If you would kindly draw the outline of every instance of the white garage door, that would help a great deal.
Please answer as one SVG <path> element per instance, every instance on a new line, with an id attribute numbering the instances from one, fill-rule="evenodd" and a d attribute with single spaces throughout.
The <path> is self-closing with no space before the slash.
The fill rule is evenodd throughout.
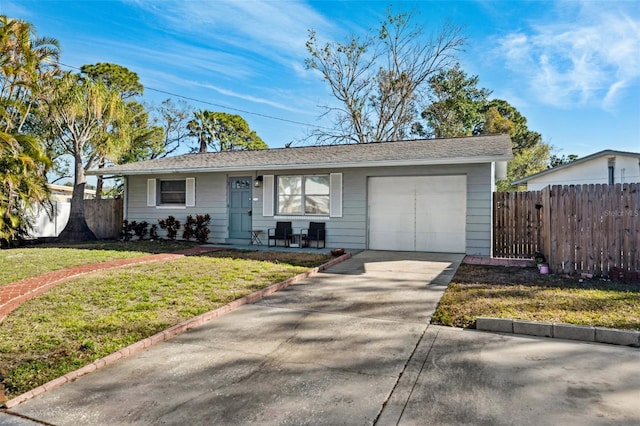
<path id="1" fill-rule="evenodd" d="M 378 177 L 368 178 L 369 248 L 381 250 L 416 251 L 464 253 L 466 248 L 465 224 L 466 220 L 466 176 L 412 176 L 408 177 Z"/>

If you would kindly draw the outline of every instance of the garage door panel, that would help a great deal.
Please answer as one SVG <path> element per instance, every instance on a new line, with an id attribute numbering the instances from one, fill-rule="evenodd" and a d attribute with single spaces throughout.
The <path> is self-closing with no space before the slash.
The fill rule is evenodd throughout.
<path id="1" fill-rule="evenodd" d="M 401 231 L 405 230 L 407 220 L 408 221 L 413 221 L 414 219 L 413 215 L 406 213 L 408 212 L 398 210 L 400 211 L 392 212 L 388 212 L 384 215 L 380 215 L 376 218 L 371 221 L 371 225 L 383 231 L 393 230 L 397 231 Z M 386 205 L 384 208 L 388 208 Z"/>
<path id="2" fill-rule="evenodd" d="M 406 241 L 414 240 L 414 233 L 399 229 L 387 229 L 371 234 L 370 244 L 371 248 L 379 249 L 392 250 L 406 250 Z"/>
<path id="3" fill-rule="evenodd" d="M 369 178 L 369 247 L 375 249 L 416 251 L 437 251 L 461 253 L 465 251 L 466 245 L 465 225 L 466 221 L 466 176 L 416 176 L 412 177 L 391 177 Z"/>
<path id="4" fill-rule="evenodd" d="M 375 249 L 374 247 L 378 247 L 380 249 L 395 251 L 407 251 L 406 242 L 415 238 L 415 234 L 413 232 L 399 231 L 383 231 L 372 235 L 370 242 L 370 246 Z"/>
<path id="5" fill-rule="evenodd" d="M 416 251 L 444 252 L 451 253 L 464 253 L 466 248 L 465 239 L 465 233 L 461 232 L 453 233 L 449 232 L 445 233 L 431 232 L 418 232 L 416 235 Z"/>

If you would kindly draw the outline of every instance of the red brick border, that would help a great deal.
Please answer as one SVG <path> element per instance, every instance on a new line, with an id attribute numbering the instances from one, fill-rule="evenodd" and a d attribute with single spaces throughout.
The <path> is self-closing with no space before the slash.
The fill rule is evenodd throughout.
<path id="1" fill-rule="evenodd" d="M 173 260 L 185 256 L 181 254 L 169 254 L 167 253 L 104 262 L 85 265 L 81 265 L 47 273 L 0 286 L 0 322 L 8 314 L 26 301 L 31 299 L 43 293 L 47 290 L 60 284 L 82 275 L 97 271 L 138 264 L 152 262 Z"/>
<path id="2" fill-rule="evenodd" d="M 43 293 L 49 289 L 79 276 L 97 271 L 145 263 L 174 260 L 189 255 L 195 255 L 213 251 L 220 251 L 225 249 L 214 247 L 196 247 L 172 253 L 163 253 L 133 258 L 120 259 L 92 264 L 80 265 L 51 272 L 41 275 L 6 284 L 0 286 L 0 323 L 11 312 L 23 303 Z"/>
<path id="3" fill-rule="evenodd" d="M 66 374 L 5 402 L 2 408 L 10 409 L 39 395 L 63 385 L 68 382 L 74 381 L 80 377 L 111 364 L 122 358 L 125 358 L 151 346 L 157 343 L 168 340 L 193 328 L 201 325 L 210 320 L 232 311 L 244 305 L 255 302 L 271 294 L 314 275 L 352 257 L 350 253 L 345 254 L 317 267 L 281 282 L 271 285 L 214 310 L 205 313 L 188 320 L 119 350 L 79 369 Z"/>
<path id="4" fill-rule="evenodd" d="M 478 265 L 504 266 L 523 267 L 535 267 L 536 265 L 535 261 L 530 259 L 510 258 L 494 258 L 490 257 L 476 256 L 466 255 L 463 259 L 462 263 Z"/>

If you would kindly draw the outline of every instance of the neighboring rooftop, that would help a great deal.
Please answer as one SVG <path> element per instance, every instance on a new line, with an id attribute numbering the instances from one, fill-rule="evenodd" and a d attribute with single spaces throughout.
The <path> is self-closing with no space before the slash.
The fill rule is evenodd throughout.
<path id="1" fill-rule="evenodd" d="M 62 185 L 47 183 L 47 187 L 49 188 L 51 195 L 51 199 L 55 201 L 64 202 L 69 202 L 72 196 L 73 190 L 73 186 Z M 92 199 L 96 197 L 96 190 L 94 189 L 85 188 L 84 193 L 84 199 Z"/>
<path id="2" fill-rule="evenodd" d="M 178 156 L 132 163 L 91 171 L 87 174 L 124 175 L 175 172 L 239 171 L 249 170 L 305 169 L 327 167 L 366 167 L 374 165 L 417 165 L 478 163 L 496 161 L 509 161 L 512 157 L 512 145 L 509 135 L 488 135 L 481 136 L 441 139 L 425 139 L 391 142 L 314 146 L 245 151 L 230 151 L 207 153 L 186 154 Z"/>
<path id="3" fill-rule="evenodd" d="M 603 150 L 575 160 L 568 163 L 545 170 L 522 178 L 513 182 L 514 185 L 522 185 L 526 183 L 530 180 L 536 178 L 560 171 L 600 157 L 607 156 L 622 156 L 635 157 L 640 160 L 640 153 L 636 152 L 630 152 L 614 150 Z"/>

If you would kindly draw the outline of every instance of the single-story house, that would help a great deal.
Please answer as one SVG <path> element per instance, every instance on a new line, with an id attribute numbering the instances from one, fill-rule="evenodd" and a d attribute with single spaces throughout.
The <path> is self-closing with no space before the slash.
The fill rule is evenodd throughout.
<path id="1" fill-rule="evenodd" d="M 508 135 L 486 135 L 444 139 L 426 139 L 379 143 L 296 147 L 249 151 L 235 151 L 189 154 L 121 165 L 88 172 L 93 175 L 125 176 L 124 219 L 154 223 L 171 215 L 183 222 L 187 215 L 208 213 L 211 217 L 210 241 L 214 243 L 248 244 L 254 230 L 264 234 L 279 221 L 291 221 L 295 232 L 307 227 L 311 221 L 326 223 L 326 247 L 353 249 L 370 249 L 466 253 L 472 255 L 490 255 L 492 236 L 492 194 L 495 182 L 506 174 L 506 162 L 512 158 L 512 144 Z"/>
<path id="2" fill-rule="evenodd" d="M 512 182 L 516 185 L 526 185 L 529 191 L 541 190 L 548 186 L 561 185 L 606 184 L 629 183 L 640 183 L 640 153 L 611 150 L 604 150 L 576 160 L 523 178 Z"/>

